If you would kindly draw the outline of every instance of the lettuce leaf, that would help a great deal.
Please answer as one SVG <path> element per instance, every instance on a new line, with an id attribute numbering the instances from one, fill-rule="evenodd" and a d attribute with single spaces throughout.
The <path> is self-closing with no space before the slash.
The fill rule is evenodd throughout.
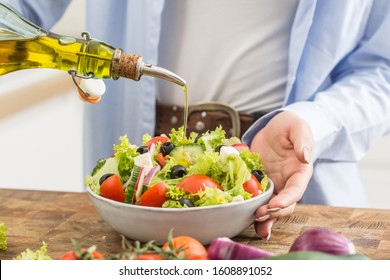
<path id="1" fill-rule="evenodd" d="M 261 156 L 257 153 L 251 152 L 248 150 L 244 150 L 240 152 L 240 156 L 245 163 L 249 170 L 261 170 L 263 173 L 264 171 L 264 167 L 263 165 Z"/>
<path id="2" fill-rule="evenodd" d="M 125 182 L 130 178 L 131 172 L 134 166 L 134 157 L 135 157 L 140 154 L 137 151 L 138 147 L 136 145 L 132 145 L 129 140 L 127 136 L 128 135 L 124 135 L 119 138 L 120 143 L 114 146 L 115 153 L 115 157 L 118 163 L 118 171 L 121 178 L 122 182 Z"/>
<path id="3" fill-rule="evenodd" d="M 218 146 L 223 145 L 226 139 L 225 138 L 226 133 L 222 128 L 222 126 L 218 126 L 214 131 L 208 131 L 204 133 L 203 134 L 197 141 L 198 144 L 204 145 L 206 151 L 215 151 L 215 150 Z"/>
<path id="4" fill-rule="evenodd" d="M 196 199 L 193 194 L 189 193 L 186 193 L 182 190 L 176 187 L 176 185 L 178 181 L 177 179 L 173 179 L 171 180 L 176 180 L 176 183 L 174 182 L 167 187 L 167 192 L 166 196 L 170 199 L 166 200 L 162 206 L 164 208 L 185 208 L 189 206 L 184 205 L 184 206 L 180 204 L 179 199 L 184 198 L 190 199 L 193 203 Z"/>
<path id="5" fill-rule="evenodd" d="M 151 139 L 152 139 L 152 136 L 148 134 L 144 134 L 142 138 L 142 145 L 146 145 L 147 142 Z"/>
<path id="6" fill-rule="evenodd" d="M 108 158 L 101 158 L 103 159 L 99 159 L 96 164 L 96 165 L 91 173 L 91 176 L 94 176 L 104 165 L 107 159 Z"/>
<path id="7" fill-rule="evenodd" d="M 171 131 L 170 135 L 169 133 L 170 142 L 174 143 L 177 146 L 195 143 L 195 141 L 199 133 L 191 132 L 189 137 L 188 138 L 184 132 L 184 126 L 180 127 L 177 130 L 173 128 Z"/>
<path id="8" fill-rule="evenodd" d="M 216 188 L 205 187 L 205 190 L 201 191 L 200 191 L 196 194 L 200 197 L 199 198 L 196 202 L 195 200 L 195 206 L 207 206 L 225 204 L 231 202 L 232 198 L 232 196 L 228 193 Z"/>
<path id="9" fill-rule="evenodd" d="M 245 192 L 244 187 L 243 189 L 243 184 L 250 179 L 251 174 L 249 169 L 244 162 L 239 156 L 232 155 L 227 157 L 223 160 L 218 161 L 219 169 L 223 171 L 220 176 L 219 181 L 226 192 L 228 192 L 232 197 L 240 195 L 247 199 L 251 197 L 249 193 Z"/>
<path id="10" fill-rule="evenodd" d="M 218 182 L 221 175 L 222 171 L 217 163 L 220 160 L 219 153 L 212 151 L 207 151 L 203 154 L 198 156 L 195 164 L 194 164 L 188 168 L 188 174 L 202 174 L 208 176 L 212 178 Z"/>
<path id="11" fill-rule="evenodd" d="M 89 187 L 91 190 L 97 194 L 100 194 L 100 186 L 99 181 L 102 176 L 109 173 L 114 174 L 118 174 L 118 163 L 116 159 L 117 158 L 108 158 L 105 162 L 104 164 L 93 176 L 87 175 L 85 179 L 85 186 Z"/>
<path id="12" fill-rule="evenodd" d="M 36 250 L 35 252 L 29 249 L 30 248 L 27 249 L 19 255 L 13 259 L 16 260 L 51 260 L 51 258 L 48 254 L 47 248 L 47 244 L 43 241 L 42 240 L 42 245 L 40 249 Z"/>
<path id="13" fill-rule="evenodd" d="M 0 223 L 0 250 L 6 250 L 7 248 L 7 238 L 6 234 L 8 229 L 7 228 L 5 225 L 6 224 Z"/>

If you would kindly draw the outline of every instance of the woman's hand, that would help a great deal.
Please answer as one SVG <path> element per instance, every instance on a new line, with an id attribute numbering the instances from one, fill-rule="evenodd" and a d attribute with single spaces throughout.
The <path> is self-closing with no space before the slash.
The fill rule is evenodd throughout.
<path id="1" fill-rule="evenodd" d="M 312 133 L 310 128 L 306 122 L 293 113 L 284 111 L 273 117 L 265 127 L 257 133 L 252 142 L 251 146 L 251 150 L 259 153 L 262 157 L 266 173 L 273 182 L 275 186 L 274 193 L 268 204 L 261 207 L 256 211 L 256 217 L 255 228 L 256 232 L 260 237 L 269 239 L 273 222 L 278 218 L 291 214 L 294 210 L 296 204 L 303 195 L 305 191 L 313 172 L 313 166 L 312 159 L 314 148 Z"/>

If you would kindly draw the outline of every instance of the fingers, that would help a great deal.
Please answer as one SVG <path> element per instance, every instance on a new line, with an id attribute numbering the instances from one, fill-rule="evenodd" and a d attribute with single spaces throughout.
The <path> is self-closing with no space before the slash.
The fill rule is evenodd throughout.
<path id="1" fill-rule="evenodd" d="M 297 203 L 294 203 L 284 208 L 270 208 L 268 204 L 259 208 L 258 209 L 255 214 L 255 221 L 258 222 L 264 222 L 268 220 L 276 219 L 292 214 L 295 208 L 296 204 Z"/>
<path id="2" fill-rule="evenodd" d="M 269 240 L 271 236 L 271 229 L 273 225 L 274 221 L 275 220 L 268 220 L 264 222 L 255 222 L 254 226 L 255 228 L 256 234 L 260 237 L 264 239 Z"/>
<path id="3" fill-rule="evenodd" d="M 294 204 L 282 209 L 283 208 L 268 208 L 268 206 L 260 207 L 256 213 L 256 217 L 254 225 L 256 233 L 258 236 L 264 239 L 269 240 L 271 236 L 272 228 L 272 227 L 274 223 L 278 218 L 292 214 L 295 208 L 296 204 L 294 202 Z"/>
<path id="4" fill-rule="evenodd" d="M 299 201 L 302 197 L 306 189 L 311 177 L 312 173 L 312 165 L 308 165 L 306 169 L 299 172 L 295 173 L 288 179 L 284 188 L 273 198 L 269 202 L 269 208 L 285 208 Z"/>

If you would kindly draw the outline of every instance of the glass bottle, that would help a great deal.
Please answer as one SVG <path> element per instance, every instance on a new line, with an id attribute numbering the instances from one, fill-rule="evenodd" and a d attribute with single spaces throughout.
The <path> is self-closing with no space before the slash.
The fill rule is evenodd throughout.
<path id="1" fill-rule="evenodd" d="M 163 68 L 150 64 L 144 63 L 141 56 L 134 54 L 126 54 L 119 48 L 115 48 L 104 42 L 90 38 L 89 33 L 85 32 L 82 33 L 82 38 L 77 38 L 59 35 L 45 30 L 23 18 L 19 13 L 9 6 L 0 1 L 0 76 L 11 72 L 25 69 L 46 68 L 56 69 L 66 71 L 71 75 L 76 85 L 75 77 L 103 79 L 111 78 L 115 80 L 121 77 L 127 78 L 138 81 L 142 75 L 146 75 L 161 78 L 185 87 L 186 82 L 181 78 L 175 74 Z"/>

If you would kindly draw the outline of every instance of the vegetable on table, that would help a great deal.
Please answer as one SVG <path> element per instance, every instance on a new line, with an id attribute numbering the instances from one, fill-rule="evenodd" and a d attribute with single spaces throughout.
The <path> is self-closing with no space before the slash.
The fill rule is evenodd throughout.
<path id="1" fill-rule="evenodd" d="M 47 244 L 46 242 L 42 241 L 42 245 L 41 248 L 35 251 L 32 251 L 32 250 L 28 248 L 23 252 L 22 252 L 17 256 L 13 259 L 16 260 L 51 260 L 51 257 L 48 255 Z"/>
<path id="2" fill-rule="evenodd" d="M 188 236 L 177 236 L 175 237 L 169 237 L 167 242 L 162 246 L 162 249 L 167 252 L 173 252 L 178 251 L 177 255 L 179 259 L 181 258 L 189 260 L 208 260 L 208 254 L 207 250 L 202 243 L 201 243 L 196 239 L 192 237 Z"/>
<path id="3" fill-rule="evenodd" d="M 291 252 L 287 253 L 264 258 L 262 259 L 269 260 L 368 260 L 370 259 L 366 256 L 361 254 L 356 254 L 338 255 L 325 253 L 317 251 L 298 251 L 294 252 Z"/>
<path id="4" fill-rule="evenodd" d="M 209 259 L 214 260 L 248 260 L 262 258 L 271 256 L 275 256 L 273 253 L 265 250 L 248 245 L 236 242 L 226 237 L 222 237 L 220 238 L 214 239 L 211 243 L 208 248 L 208 255 Z"/>
<path id="5" fill-rule="evenodd" d="M 74 249 L 66 252 L 60 258 L 60 260 L 103 260 L 104 258 L 103 254 L 96 250 L 96 246 L 92 246 L 88 248 L 87 249 L 79 246 L 75 240 L 72 240 L 72 242 Z"/>
<path id="6" fill-rule="evenodd" d="M 356 250 L 355 246 L 352 241 L 345 236 L 330 229 L 326 228 L 313 228 L 307 230 L 300 235 L 293 243 L 290 248 L 289 252 L 308 251 L 317 251 L 329 254 L 338 255 L 346 255 L 355 254 Z"/>
<path id="7" fill-rule="evenodd" d="M 0 250 L 6 250 L 7 248 L 7 236 L 6 234 L 8 229 L 7 228 L 4 223 L 0 223 Z"/>

